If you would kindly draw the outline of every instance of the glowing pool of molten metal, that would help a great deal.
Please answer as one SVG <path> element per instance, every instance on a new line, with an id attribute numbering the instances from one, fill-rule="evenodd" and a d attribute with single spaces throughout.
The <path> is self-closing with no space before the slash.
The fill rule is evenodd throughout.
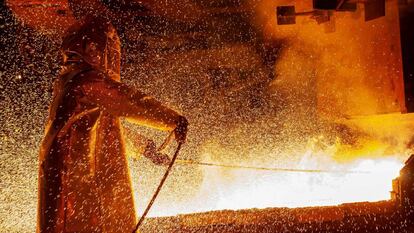
<path id="1" fill-rule="evenodd" d="M 391 157 L 382 159 L 362 159 L 346 165 L 338 164 L 331 164 L 332 170 L 342 170 L 353 171 L 349 173 L 331 173 L 327 172 L 319 173 L 303 173 L 262 171 L 234 169 L 223 172 L 222 168 L 212 167 L 203 167 L 204 180 L 196 195 L 189 200 L 173 203 L 169 205 L 155 204 L 149 215 L 153 217 L 217 210 L 230 209 L 235 210 L 253 208 L 288 207 L 324 206 L 344 203 L 385 200 L 390 198 L 391 185 L 392 179 L 398 176 L 399 171 L 404 165 L 398 160 Z M 306 161 L 299 168 L 308 169 L 314 169 Z"/>

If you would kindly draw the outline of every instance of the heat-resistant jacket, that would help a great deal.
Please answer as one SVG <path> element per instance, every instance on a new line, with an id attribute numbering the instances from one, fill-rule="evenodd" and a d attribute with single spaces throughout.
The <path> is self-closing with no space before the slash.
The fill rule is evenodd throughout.
<path id="1" fill-rule="evenodd" d="M 133 195 L 121 132 L 119 117 L 125 117 L 135 122 L 162 130 L 174 130 L 179 115 L 174 111 L 163 106 L 152 98 L 108 77 L 105 73 L 99 71 L 85 64 L 77 64 L 65 68 L 55 83 L 53 99 L 51 105 L 44 139 L 41 145 L 39 159 L 39 179 L 38 232 L 44 233 L 65 232 L 132 232 L 136 222 Z"/>

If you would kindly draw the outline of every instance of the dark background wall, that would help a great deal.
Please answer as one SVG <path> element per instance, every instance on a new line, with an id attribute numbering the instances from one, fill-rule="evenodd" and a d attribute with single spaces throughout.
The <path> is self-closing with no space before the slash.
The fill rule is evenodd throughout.
<path id="1" fill-rule="evenodd" d="M 404 81 L 405 88 L 406 104 L 408 112 L 414 112 L 414 1 L 410 0 L 403 0 L 400 4 L 400 24 L 401 42 L 403 63 Z"/>

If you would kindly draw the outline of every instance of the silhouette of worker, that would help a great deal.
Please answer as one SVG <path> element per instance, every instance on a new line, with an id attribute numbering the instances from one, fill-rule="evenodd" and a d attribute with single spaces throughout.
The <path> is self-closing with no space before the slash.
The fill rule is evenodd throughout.
<path id="1" fill-rule="evenodd" d="M 54 85 L 53 99 L 49 111 L 49 117 L 40 151 L 38 219 L 37 231 L 42 233 L 61 232 L 131 232 L 135 225 L 136 221 L 131 184 L 120 127 L 119 117 L 123 117 L 139 124 L 166 131 L 174 131 L 177 142 L 184 142 L 186 138 L 187 120 L 176 112 L 164 106 L 151 97 L 120 83 L 120 40 L 114 27 L 104 19 L 88 16 L 83 20 L 70 28 L 63 42 L 62 49 L 64 63 L 60 74 Z M 154 152 L 154 146 L 150 145 L 144 154 L 157 163 L 164 163 L 165 159 Z"/>

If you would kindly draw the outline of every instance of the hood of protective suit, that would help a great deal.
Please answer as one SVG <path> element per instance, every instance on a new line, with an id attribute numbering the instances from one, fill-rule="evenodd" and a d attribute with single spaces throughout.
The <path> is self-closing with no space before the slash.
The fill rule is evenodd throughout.
<path id="1" fill-rule="evenodd" d="M 62 49 L 64 60 L 64 64 L 75 63 L 83 61 L 89 64 L 93 67 L 106 73 L 113 79 L 118 80 L 120 79 L 120 39 L 113 25 L 108 21 L 102 18 L 91 16 L 86 16 L 83 20 L 71 27 L 64 38 L 63 37 Z"/>

